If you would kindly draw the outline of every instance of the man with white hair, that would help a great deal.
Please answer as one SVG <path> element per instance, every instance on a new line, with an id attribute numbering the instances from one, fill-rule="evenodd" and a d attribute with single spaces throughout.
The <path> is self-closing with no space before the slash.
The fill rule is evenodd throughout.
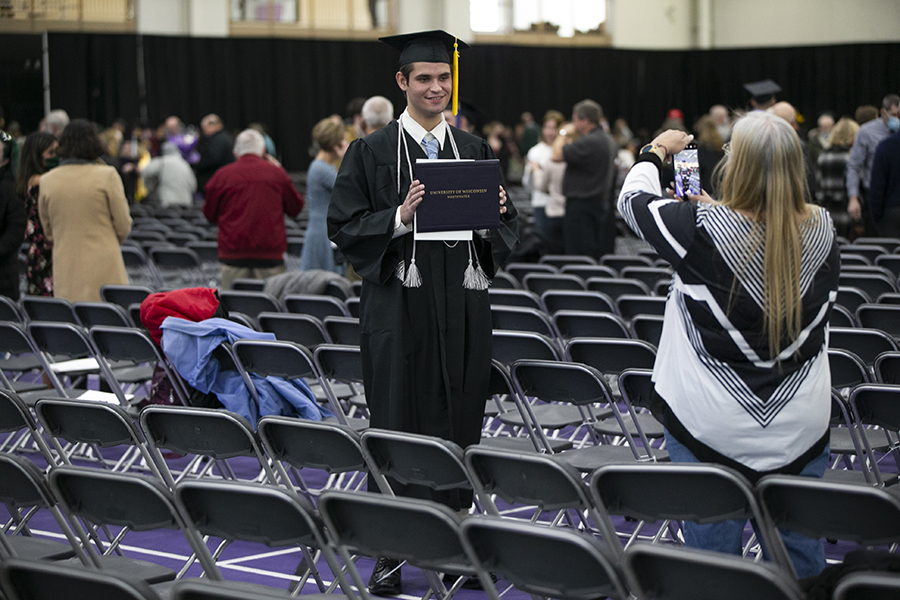
<path id="1" fill-rule="evenodd" d="M 221 265 L 221 289 L 231 289 L 234 280 L 240 278 L 262 279 L 285 272 L 283 256 L 287 249 L 287 237 L 283 215 L 296 216 L 303 209 L 303 198 L 296 190 L 291 179 L 277 160 L 267 154 L 264 139 L 260 133 L 247 128 L 236 137 L 233 150 L 236 161 L 217 170 L 205 187 L 206 194 L 203 213 L 210 222 L 218 225 L 218 252 Z"/>
<path id="2" fill-rule="evenodd" d="M 363 105 L 361 113 L 363 120 L 363 126 L 366 135 L 373 133 L 386 125 L 394 119 L 394 110 L 392 102 L 383 96 L 371 96 Z"/>
<path id="3" fill-rule="evenodd" d="M 52 134 L 57 138 L 59 138 L 65 128 L 69 124 L 70 119 L 66 111 L 61 109 L 57 109 L 55 110 L 51 110 L 45 117 L 43 123 L 42 131 Z"/>

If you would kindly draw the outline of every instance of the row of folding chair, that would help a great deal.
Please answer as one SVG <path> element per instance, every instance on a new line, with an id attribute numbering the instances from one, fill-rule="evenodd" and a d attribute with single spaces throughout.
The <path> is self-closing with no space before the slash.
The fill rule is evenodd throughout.
<path id="1" fill-rule="evenodd" d="M 882 545 L 900 539 L 897 523 L 900 501 L 880 489 L 786 476 L 765 477 L 754 491 L 740 475 L 716 465 L 658 465 L 606 466 L 592 474 L 588 485 L 548 457 L 536 454 L 522 455 L 473 448 L 462 457 L 477 479 L 491 482 L 483 492 L 489 506 L 493 497 L 521 498 L 544 509 L 585 507 L 600 535 L 600 540 L 582 522 L 568 527 L 504 516 L 497 510 L 463 519 L 445 507 L 426 501 L 362 493 L 329 491 L 320 496 L 317 509 L 287 489 L 217 481 L 181 481 L 171 490 L 147 478 L 63 466 L 50 470 L 49 483 L 65 512 L 96 524 L 131 525 L 146 528 L 165 526 L 180 529 L 210 579 L 218 582 L 225 578 L 201 536 L 206 535 L 224 539 L 262 541 L 271 547 L 298 546 L 317 548 L 347 594 L 368 597 L 356 564 L 358 554 L 388 556 L 428 570 L 427 582 L 438 599 L 449 597 L 466 577 L 478 576 L 490 598 L 501 597 L 490 571 L 523 592 L 559 598 L 583 598 L 595 595 L 625 598 L 630 591 L 638 597 L 697 597 L 698 590 L 728 591 L 740 598 L 800 598 L 792 566 L 774 528 L 788 528 L 815 537 L 829 536 L 866 545 Z M 694 520 L 707 522 L 728 518 L 752 518 L 772 561 L 763 564 L 732 557 L 619 537 L 612 523 L 612 514 L 650 521 Z M 79 537 L 86 554 L 94 542 L 87 528 L 73 520 L 71 538 Z M 1 456 L 0 467 L 28 472 L 19 460 Z M 447 591 L 437 574 L 449 572 L 461 575 Z M 163 590 L 182 571 L 156 575 Z M 511 464 L 533 476 L 530 488 L 521 476 L 512 476 Z M 88 557 L 104 571 L 104 560 L 98 552 Z M 315 579 L 314 561 L 308 559 L 305 565 Z M 316 509 L 326 526 L 317 525 Z M 115 500 L 129 500 L 124 507 Z M 391 470 L 403 474 L 403 466 Z"/>

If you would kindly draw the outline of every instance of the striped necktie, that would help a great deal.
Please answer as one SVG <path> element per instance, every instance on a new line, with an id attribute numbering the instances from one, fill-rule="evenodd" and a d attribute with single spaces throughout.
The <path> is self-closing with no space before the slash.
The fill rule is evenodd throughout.
<path id="1" fill-rule="evenodd" d="M 433 135 L 429 133 L 424 137 L 423 143 L 428 159 L 438 159 L 439 144 L 438 140 Z"/>

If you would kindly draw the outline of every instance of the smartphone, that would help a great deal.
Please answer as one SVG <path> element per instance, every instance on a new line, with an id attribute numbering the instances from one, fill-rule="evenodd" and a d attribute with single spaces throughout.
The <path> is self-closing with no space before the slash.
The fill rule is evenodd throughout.
<path id="1" fill-rule="evenodd" d="M 673 163 L 675 174 L 675 193 L 677 197 L 684 198 L 686 193 L 694 195 L 701 195 L 700 172 L 698 158 L 698 152 L 696 144 L 691 143 L 686 146 L 684 150 L 678 153 L 674 156 Z"/>

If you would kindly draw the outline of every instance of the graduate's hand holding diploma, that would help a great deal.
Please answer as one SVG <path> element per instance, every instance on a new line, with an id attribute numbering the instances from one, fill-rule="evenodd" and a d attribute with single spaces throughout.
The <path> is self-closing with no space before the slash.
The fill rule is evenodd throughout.
<path id="1" fill-rule="evenodd" d="M 500 200 L 500 214 L 505 214 L 507 211 L 507 207 L 505 206 L 507 198 L 506 192 L 502 186 L 500 186 L 499 198 Z"/>
<path id="2" fill-rule="evenodd" d="M 407 228 L 411 224 L 417 207 L 424 197 L 424 185 L 419 182 L 419 180 L 414 180 L 410 186 L 408 193 L 401 207 L 400 213 L 401 221 Z"/>

